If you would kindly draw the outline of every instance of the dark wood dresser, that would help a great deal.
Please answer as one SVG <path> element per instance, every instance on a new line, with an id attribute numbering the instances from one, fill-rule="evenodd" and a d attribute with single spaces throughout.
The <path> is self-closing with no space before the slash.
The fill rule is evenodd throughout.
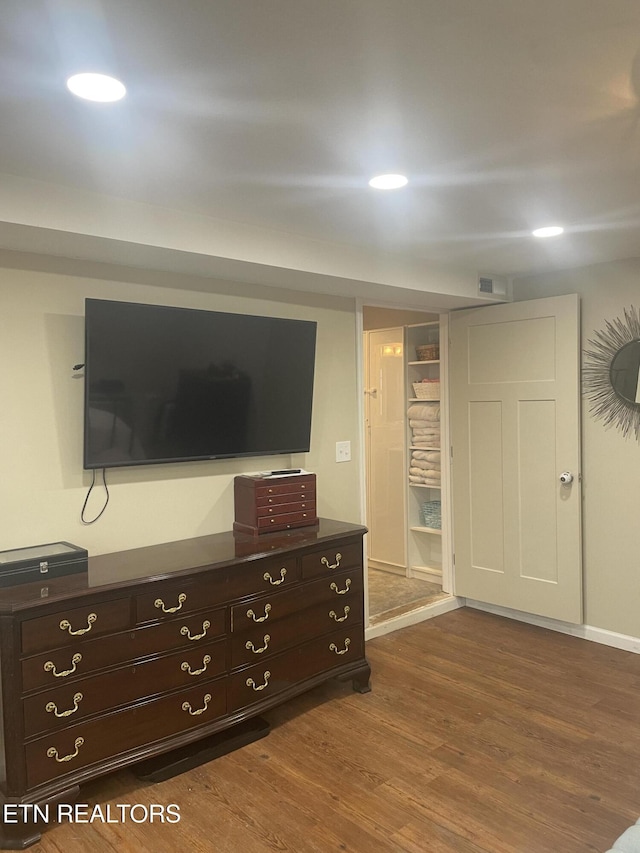
<path id="1" fill-rule="evenodd" d="M 258 536 L 229 532 L 90 558 L 88 573 L 0 589 L 0 635 L 2 762 L 0 788 L 3 804 L 74 802 L 82 783 L 120 767 L 158 756 L 233 727 L 330 678 L 350 679 L 358 692 L 368 691 L 370 671 L 364 649 L 362 526 L 319 518 L 317 526 Z M 39 829 L 28 822 L 4 827 L 0 845 L 6 849 L 20 849 L 39 840 Z"/>

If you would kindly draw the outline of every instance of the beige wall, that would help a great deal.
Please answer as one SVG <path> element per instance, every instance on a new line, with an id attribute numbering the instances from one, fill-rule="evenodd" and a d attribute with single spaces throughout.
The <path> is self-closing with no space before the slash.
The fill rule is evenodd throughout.
<path id="1" fill-rule="evenodd" d="M 582 432 L 585 607 L 585 624 L 636 637 L 640 636 L 640 497 L 640 443 L 634 438 L 626 438 L 615 428 L 607 429 L 589 413 L 588 400 L 583 398 Z M 632 305 L 640 308 L 640 259 L 565 271 L 520 281 L 514 285 L 514 299 L 523 300 L 577 292 L 581 298 L 582 352 L 595 332 L 603 329 L 605 321 L 623 316 L 623 309 Z"/>
<path id="2" fill-rule="evenodd" d="M 393 309 L 383 307 L 367 306 L 363 306 L 363 327 L 364 331 L 431 322 L 439 320 L 439 315 L 425 312 Z"/>
<path id="3" fill-rule="evenodd" d="M 317 473 L 319 515 L 360 522 L 359 429 L 356 383 L 356 335 L 355 308 L 351 300 L 198 278 L 25 256 L 15 260 L 6 252 L 0 259 L 0 379 L 2 406 L 0 413 L 0 550 L 60 540 L 87 547 L 91 555 L 231 529 L 233 518 L 233 478 L 236 474 L 279 467 L 304 467 Z M 79 516 L 92 476 L 82 469 L 82 428 L 83 380 L 71 367 L 84 361 L 84 297 L 106 298 L 315 320 L 318 330 L 311 450 L 309 454 L 151 466 L 107 470 L 110 500 L 106 513 L 92 526 L 83 525 Z M 353 462 L 335 463 L 335 442 L 351 440 Z M 88 507 L 89 518 L 99 509 L 104 493 L 98 488 Z"/>

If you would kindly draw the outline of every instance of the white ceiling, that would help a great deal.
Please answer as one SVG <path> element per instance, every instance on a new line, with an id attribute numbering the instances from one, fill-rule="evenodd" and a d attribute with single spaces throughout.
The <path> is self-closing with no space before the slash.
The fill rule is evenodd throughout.
<path id="1" fill-rule="evenodd" d="M 495 275 L 516 275 L 640 255 L 640 1 L 631 0 L 102 0 L 2 0 L 0 24 L 0 173 L 187 213 L 423 261 L 449 264 Z M 64 89 L 65 77 L 81 69 L 113 72 L 127 84 L 129 96 L 117 105 L 94 105 L 77 100 Z M 399 170 L 411 179 L 406 189 L 385 193 L 367 187 L 371 174 Z M 565 236 L 536 242 L 529 234 L 534 226 L 564 224 Z"/>

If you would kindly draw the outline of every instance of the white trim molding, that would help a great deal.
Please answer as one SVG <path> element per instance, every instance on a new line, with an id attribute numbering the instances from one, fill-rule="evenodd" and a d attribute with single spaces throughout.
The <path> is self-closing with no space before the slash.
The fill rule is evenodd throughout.
<path id="1" fill-rule="evenodd" d="M 518 611 L 503 607 L 469 599 L 459 599 L 464 605 L 508 618 L 545 628 L 634 653 L 640 654 L 640 638 L 586 625 L 578 625 Z"/>

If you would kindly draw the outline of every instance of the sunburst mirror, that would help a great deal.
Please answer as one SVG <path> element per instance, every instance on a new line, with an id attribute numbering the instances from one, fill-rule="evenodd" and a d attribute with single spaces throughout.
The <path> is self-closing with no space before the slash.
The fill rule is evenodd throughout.
<path id="1" fill-rule="evenodd" d="M 595 332 L 584 353 L 583 389 L 590 402 L 590 413 L 596 418 L 604 422 L 605 427 L 615 426 L 626 439 L 633 436 L 640 442 L 640 310 L 632 306 L 624 311 L 624 316 L 605 322 L 605 328 Z"/>

